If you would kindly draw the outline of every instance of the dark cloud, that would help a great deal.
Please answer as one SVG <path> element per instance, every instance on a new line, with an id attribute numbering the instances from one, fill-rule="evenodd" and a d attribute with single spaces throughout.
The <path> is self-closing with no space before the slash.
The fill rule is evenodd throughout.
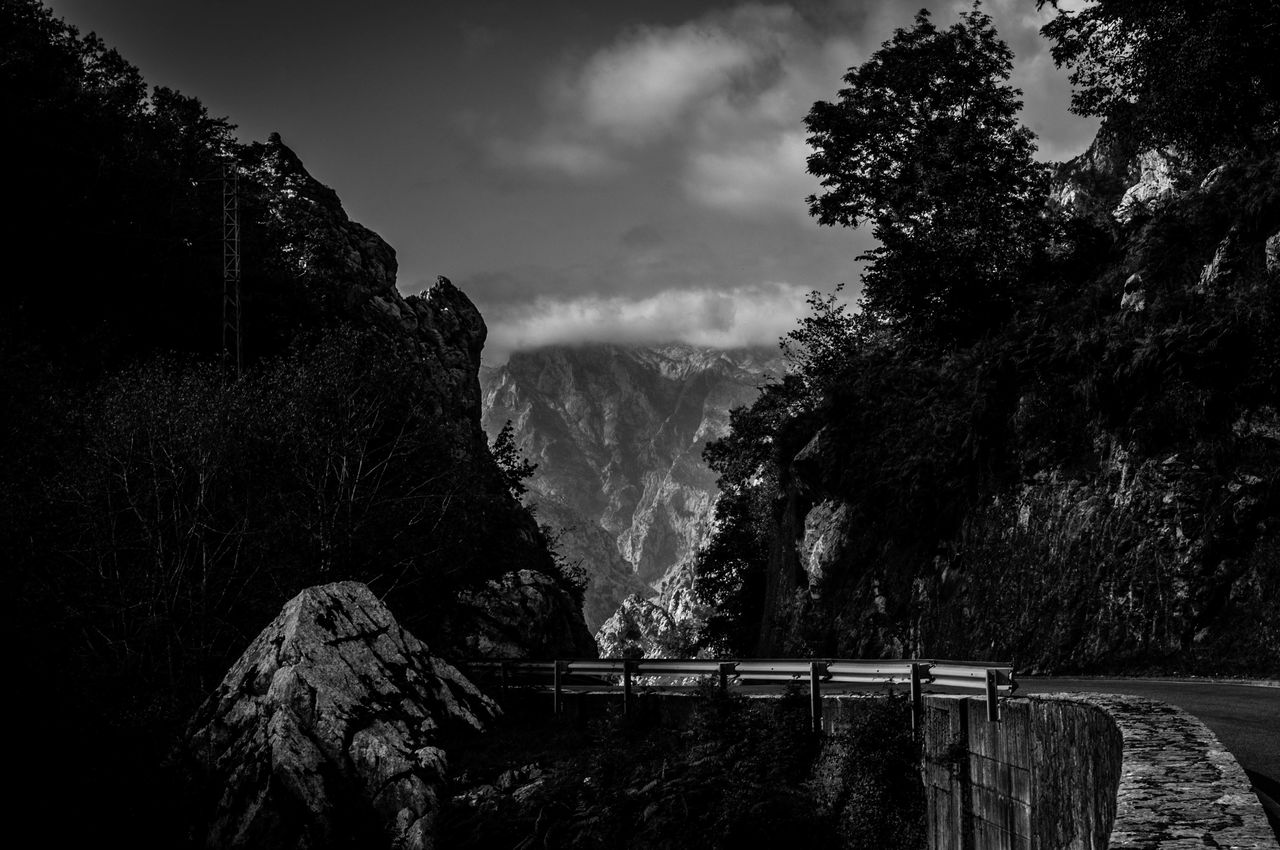
<path id="1" fill-rule="evenodd" d="M 655 227 L 650 224 L 642 224 L 627 229 L 620 238 L 622 245 L 631 249 L 646 249 L 655 247 L 667 241 L 665 236 Z"/>

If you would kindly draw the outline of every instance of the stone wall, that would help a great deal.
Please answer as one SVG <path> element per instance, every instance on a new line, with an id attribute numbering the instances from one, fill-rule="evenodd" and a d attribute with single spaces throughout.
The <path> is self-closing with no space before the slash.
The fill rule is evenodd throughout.
<path id="1" fill-rule="evenodd" d="M 1103 710 L 1123 736 L 1123 758 L 1116 798 L 1116 815 L 1108 846 L 1114 850 L 1190 850 L 1194 848 L 1224 848 L 1280 850 L 1280 846 L 1242 768 L 1205 725 L 1185 711 L 1165 703 L 1139 697 L 1098 694 L 1073 694 L 1038 697 L 1035 701 L 1069 701 Z"/>
<path id="2" fill-rule="evenodd" d="M 1201 722 L 1174 706 L 1138 697 L 1090 694 L 1064 694 L 1005 701 L 1000 722 L 988 722 L 982 698 L 933 695 L 925 698 L 923 769 L 931 850 L 1181 850 L 1185 848 L 1280 848 L 1242 769 Z"/>

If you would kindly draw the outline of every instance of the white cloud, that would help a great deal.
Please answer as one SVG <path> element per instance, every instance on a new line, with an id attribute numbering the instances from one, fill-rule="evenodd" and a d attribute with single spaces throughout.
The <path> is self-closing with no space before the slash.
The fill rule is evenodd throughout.
<path id="1" fill-rule="evenodd" d="M 773 344 L 793 327 L 805 310 L 806 289 L 785 282 L 720 289 L 701 288 L 665 291 L 641 298 L 591 296 L 561 299 L 539 298 L 532 304 L 513 305 L 490 315 L 485 361 L 501 362 L 512 352 L 546 345 L 591 342 L 646 343 L 677 342 L 723 348 Z"/>
<path id="2" fill-rule="evenodd" d="M 801 131 L 775 133 L 721 150 L 710 146 L 691 152 L 684 177 L 684 189 L 690 197 L 703 205 L 739 215 L 751 215 L 767 211 L 796 216 L 807 222 L 808 216 L 804 198 L 818 190 L 818 181 L 806 172 L 806 161 L 810 150 Z"/>
<path id="3" fill-rule="evenodd" d="M 754 62 L 750 44 L 721 28 L 693 22 L 673 29 L 646 28 L 622 43 L 598 53 L 590 59 L 565 92 L 566 97 L 578 100 L 584 121 L 611 134 L 616 140 L 629 144 L 646 141 L 671 131 L 691 106 L 704 97 L 733 84 L 735 76 L 749 69 Z"/>
<path id="4" fill-rule="evenodd" d="M 502 164 L 536 168 L 577 177 L 616 174 L 646 150 L 661 148 L 676 168 L 679 184 L 692 202 L 741 215 L 774 214 L 790 201 L 790 210 L 803 210 L 802 197 L 812 190 L 804 175 L 807 154 L 800 123 L 812 102 L 832 89 L 854 57 L 849 36 L 821 32 L 791 5 L 750 3 L 725 11 L 715 11 L 677 26 L 645 26 L 626 31 L 611 44 L 564 70 L 550 88 L 544 124 L 524 140 L 507 139 L 494 145 L 495 158 Z"/>
<path id="5" fill-rule="evenodd" d="M 576 178 L 592 178 L 617 173 L 624 168 L 623 163 L 606 149 L 578 141 L 547 135 L 520 145 L 506 139 L 497 139 L 491 144 L 490 151 L 495 160 L 503 166 L 517 170 L 531 169 L 535 171 L 550 172 Z"/>

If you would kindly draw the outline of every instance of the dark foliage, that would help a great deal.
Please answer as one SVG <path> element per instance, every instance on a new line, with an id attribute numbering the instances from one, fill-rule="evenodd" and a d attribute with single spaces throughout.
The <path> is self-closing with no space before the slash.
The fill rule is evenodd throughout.
<path id="1" fill-rule="evenodd" d="M 926 806 L 919 770 L 921 758 L 919 740 L 911 731 L 909 701 L 905 695 L 890 692 L 886 698 L 869 700 L 849 716 L 850 727 L 835 734 L 825 746 L 816 766 L 813 783 L 825 812 L 834 819 L 841 846 L 855 850 L 906 850 L 926 846 L 924 813 Z"/>
<path id="2" fill-rule="evenodd" d="M 445 815 L 441 836 L 451 847 L 546 846 L 569 848 L 726 848 L 779 846 L 793 843 L 907 850 L 924 847 L 923 794 L 918 771 L 918 753 L 902 698 L 870 699 L 849 731 L 820 740 L 810 730 L 806 696 L 795 690 L 766 710 L 710 686 L 700 696 L 692 722 L 686 730 L 664 727 L 640 718 L 613 717 L 572 733 L 561 723 L 535 727 L 526 719 L 506 721 L 493 740 L 458 750 L 458 789 Z M 503 775 L 516 781 L 503 792 Z"/>
<path id="3" fill-rule="evenodd" d="M 282 603 L 309 584 L 355 578 L 371 585 L 410 630 L 447 654 L 456 594 L 517 567 L 556 569 L 535 524 L 509 491 L 525 467 L 498 468 L 477 425 L 444 405 L 439 381 L 412 335 L 364 321 L 340 298 L 362 281 L 330 279 L 344 246 L 326 244 L 314 221 L 281 209 L 278 174 L 252 164 L 291 155 L 279 144 L 242 147 L 225 120 L 212 118 L 197 100 L 162 87 L 148 89 L 137 70 L 94 36 L 82 36 L 33 0 L 0 0 L 0 107 L 7 119 L 0 150 L 10 165 L 5 277 L 0 315 L 0 559 L 5 643 L 15 649 L 9 672 L 27 694 L 15 759 L 28 787 L 16 801 L 33 821 L 59 825 L 58 841 L 72 845 L 128 833 L 135 844 L 174 846 L 175 783 L 159 769 L 188 715 Z M 246 372 L 236 381 L 220 363 L 222 170 L 229 163 L 240 164 Z M 344 217 L 331 191 L 317 190 L 346 232 L 374 238 Z M 316 275 L 300 275 L 286 248 L 306 244 Z M 65 800 L 74 800 L 78 816 L 65 825 Z"/>
<path id="4" fill-rule="evenodd" d="M 998 37 L 989 17 L 975 8 L 946 30 L 938 29 L 924 10 L 860 67 L 849 70 L 838 103 L 816 102 L 805 122 L 814 151 L 808 161 L 809 171 L 821 179 L 825 192 L 809 198 L 810 211 L 821 224 L 853 226 L 868 222 L 879 245 L 863 256 L 870 261 L 863 275 L 863 308 L 922 341 L 970 340 L 1009 316 L 1017 299 L 1018 280 L 1037 247 L 1046 172 L 1033 161 L 1033 133 L 1018 123 L 1019 92 L 1008 85 L 1013 53 Z"/>
<path id="5" fill-rule="evenodd" d="M 1077 11 L 1058 10 L 1058 16 L 1043 28 L 1043 34 L 1056 42 L 1052 55 L 1058 64 L 1070 68 L 1073 91 L 1072 109 L 1077 114 L 1104 117 L 1112 131 L 1147 146 L 1170 146 L 1191 157 L 1198 165 L 1211 165 L 1224 157 L 1245 152 L 1259 153 L 1274 143 L 1280 130 L 1280 62 L 1275 51 L 1280 25 L 1280 6 L 1269 0 L 1102 0 Z M 1056 0 L 1037 0 L 1037 6 L 1057 6 Z"/>
<path id="6" fill-rule="evenodd" d="M 519 499 L 527 492 L 527 488 L 523 482 L 533 475 L 537 467 L 521 454 L 518 446 L 515 441 L 513 423 L 508 419 L 490 445 L 490 451 L 502 474 L 505 484 L 513 497 Z"/>
<path id="7" fill-rule="evenodd" d="M 705 455 L 720 475 L 724 518 L 698 566 L 707 599 L 756 625 L 738 630 L 735 651 L 1015 658 L 1024 668 L 1141 670 L 1278 669 L 1280 648 L 1273 629 L 1277 490 L 1280 335 L 1273 236 L 1280 230 L 1280 157 L 1232 142 L 1233 156 L 1205 183 L 1140 212 L 1123 228 L 1107 216 L 1033 213 L 1035 181 L 988 184 L 987 203 L 1027 212 L 1005 242 L 1021 251 L 1001 292 L 1018 293 L 976 333 L 923 338 L 918 330 L 968 323 L 969 296 L 886 302 L 877 268 L 869 270 L 862 312 L 850 315 L 835 296 L 813 295 L 810 314 L 784 342 L 796 370 L 731 419 L 732 431 Z M 998 88 L 1007 52 L 974 12 L 960 29 L 984 32 L 981 40 L 919 20 L 848 78 L 839 105 L 817 105 L 809 129 L 826 128 L 816 173 L 829 175 L 829 193 L 811 202 L 823 223 L 913 223 L 879 249 L 901 254 L 912 286 L 936 280 L 928 266 L 973 269 L 966 245 L 921 238 L 943 182 L 915 183 L 878 139 L 914 138 L 885 108 L 901 92 L 924 97 L 906 58 L 957 39 L 990 55 Z M 1094 173 L 1085 187 L 1108 212 L 1124 190 L 1131 141 L 1114 144 L 1112 174 Z M 805 550 L 820 533 L 829 559 L 818 579 L 805 574 Z M 1205 119 L 1166 100 L 1160 108 L 1169 127 Z M 1160 4 L 1103 4 L 1088 7 L 1120 18 Z M 986 125 L 993 150 L 1008 150 L 998 122 Z M 1151 56 L 1138 52 L 1148 81 L 1164 73 Z M 940 145 L 928 160 L 944 170 L 952 149 Z M 1111 45 L 1089 42 L 1090 56 L 1110 56 Z M 982 147 L 981 126 L 963 137 Z"/>

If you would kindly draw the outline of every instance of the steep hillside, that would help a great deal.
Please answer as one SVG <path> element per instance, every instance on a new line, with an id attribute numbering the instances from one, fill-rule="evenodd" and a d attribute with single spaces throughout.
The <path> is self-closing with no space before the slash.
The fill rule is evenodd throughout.
<path id="1" fill-rule="evenodd" d="M 1026 668 L 1065 670 L 1274 671 L 1280 668 L 1280 568 L 1275 521 L 1280 465 L 1277 324 L 1280 320 L 1280 161 L 1273 156 L 1238 159 L 1206 173 L 1188 172 L 1157 151 L 1134 156 L 1105 136 L 1079 159 L 1058 168 L 1051 194 L 1057 242 L 1028 278 L 1025 310 L 983 340 L 941 352 L 827 312 L 809 321 L 845 327 L 844 361 L 827 373 L 810 372 L 807 384 L 773 384 L 713 450 L 729 491 L 711 556 L 700 564 L 700 583 L 721 607 L 721 635 L 741 651 L 788 655 L 1004 657 Z"/>
<path id="2" fill-rule="evenodd" d="M 0 136 L 0 152 L 13 167 L 8 192 L 15 219 L 4 235 L 9 270 L 0 300 L 0 553 L 5 639 L 22 647 L 11 674 L 42 701 L 15 753 L 25 787 L 15 804 L 35 820 L 56 821 L 57 797 L 77 800 L 83 817 L 59 826 L 61 843 L 80 844 L 118 830 L 142 846 L 177 846 L 166 819 L 181 814 L 161 765 L 190 711 L 284 601 L 309 585 L 352 579 L 363 582 L 439 654 L 455 657 L 485 652 L 580 655 L 595 652 L 580 613 L 580 589 L 558 571 L 541 530 L 512 494 L 481 429 L 478 370 L 487 328 L 471 300 L 444 278 L 420 296 L 397 292 L 395 251 L 374 232 L 349 219 L 335 192 L 315 179 L 279 137 L 243 145 L 194 98 L 146 85 L 137 69 L 94 36 L 83 36 L 32 0 L 0 3 L 0 110 L 13 130 Z M 244 370 L 221 357 L 223 174 L 238 176 Z"/>
<path id="3" fill-rule="evenodd" d="M 529 482 L 529 500 L 541 521 L 561 530 L 561 552 L 587 566 L 586 618 L 593 631 L 633 592 L 649 596 L 675 566 L 688 563 L 707 534 L 710 509 L 716 491 L 715 477 L 700 457 L 707 442 L 726 432 L 729 409 L 752 402 L 764 377 L 782 372 L 781 359 L 771 350 L 722 351 L 675 344 L 648 348 L 605 345 L 584 345 L 515 353 L 506 365 L 482 371 L 484 426 L 492 436 L 510 419 L 525 455 L 539 467 Z"/>

